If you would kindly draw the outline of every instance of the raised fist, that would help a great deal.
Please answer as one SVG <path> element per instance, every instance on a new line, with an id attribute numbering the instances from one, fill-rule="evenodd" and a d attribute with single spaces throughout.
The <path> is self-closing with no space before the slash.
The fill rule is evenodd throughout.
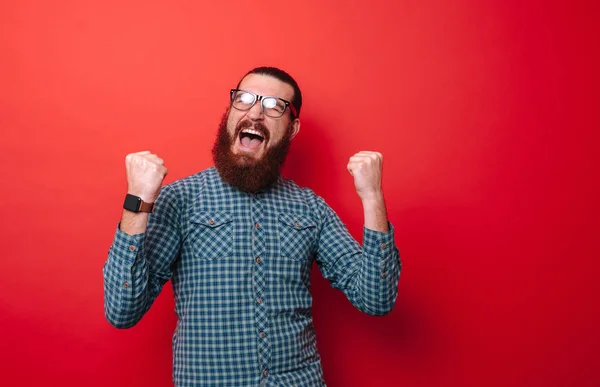
<path id="1" fill-rule="evenodd" d="M 381 187 L 382 175 L 383 157 L 380 152 L 362 151 L 350 157 L 347 168 L 350 173 L 354 178 L 355 187 L 360 198 L 364 200 L 378 199 L 382 197 L 382 185 Z"/>
<path id="2" fill-rule="evenodd" d="M 153 203 L 159 195 L 163 179 L 167 174 L 168 170 L 164 165 L 164 161 L 156 155 L 148 151 L 144 151 L 126 155 L 126 170 L 128 186 L 128 193 L 138 196 L 145 202 Z"/>

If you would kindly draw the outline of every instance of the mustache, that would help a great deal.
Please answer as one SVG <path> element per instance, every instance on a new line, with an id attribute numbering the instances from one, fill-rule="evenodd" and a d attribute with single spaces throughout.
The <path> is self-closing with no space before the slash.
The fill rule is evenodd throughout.
<path id="1" fill-rule="evenodd" d="M 258 131 L 262 133 L 266 144 L 270 138 L 270 133 L 268 129 L 260 122 L 253 123 L 252 121 L 246 119 L 239 122 L 236 128 L 235 133 L 235 137 L 238 137 L 240 133 L 243 129 L 250 128 Z"/>

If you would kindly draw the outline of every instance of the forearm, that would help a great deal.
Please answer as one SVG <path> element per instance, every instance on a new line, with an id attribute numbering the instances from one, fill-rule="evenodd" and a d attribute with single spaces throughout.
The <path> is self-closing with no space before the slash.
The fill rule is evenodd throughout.
<path id="1" fill-rule="evenodd" d="M 355 247 L 355 243 L 337 216 L 329 218 L 334 221 L 327 224 L 323 233 L 329 245 L 322 249 L 322 270 L 335 286 L 343 290 L 353 304 L 360 310 L 373 315 L 382 315 L 390 312 L 396 300 L 401 265 L 398 251 L 395 245 L 393 229 L 388 221 L 382 186 L 383 155 L 379 152 L 361 151 L 350 158 L 347 167 L 354 180 L 356 191 L 362 202 L 364 214 L 364 229 L 362 250 L 359 246 Z M 331 245 L 340 247 L 335 249 Z"/>
<path id="2" fill-rule="evenodd" d="M 120 230 L 129 235 L 134 235 L 141 234 L 145 232 L 147 227 L 149 217 L 149 213 L 143 212 L 135 213 L 127 210 L 123 210 L 120 225 Z"/>
<path id="3" fill-rule="evenodd" d="M 387 213 L 383 195 L 382 193 L 370 198 L 362 200 L 364 215 L 364 224 L 367 229 L 380 232 L 389 232 Z"/>
<path id="4" fill-rule="evenodd" d="M 144 151 L 126 155 L 126 168 L 128 187 L 128 193 L 137 196 L 147 203 L 157 202 L 152 217 L 146 212 L 135 212 L 124 210 L 110 250 L 108 258 L 103 268 L 105 301 L 104 303 L 106 319 L 113 325 L 119 328 L 127 328 L 136 324 L 151 306 L 164 284 L 171 276 L 170 266 L 179 248 L 179 234 L 176 230 L 177 208 L 176 200 L 163 199 L 163 204 L 157 203 L 159 194 L 164 196 L 161 190 L 162 182 L 167 172 L 162 159 L 148 151 Z"/>

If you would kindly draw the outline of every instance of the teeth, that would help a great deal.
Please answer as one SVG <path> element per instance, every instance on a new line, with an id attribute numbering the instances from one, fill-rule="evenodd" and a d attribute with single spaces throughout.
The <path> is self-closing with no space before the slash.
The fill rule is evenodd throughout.
<path id="1" fill-rule="evenodd" d="M 247 128 L 242 130 L 242 133 L 247 133 L 259 136 L 262 138 L 264 138 L 264 137 L 262 133 L 258 131 L 253 129 Z"/>

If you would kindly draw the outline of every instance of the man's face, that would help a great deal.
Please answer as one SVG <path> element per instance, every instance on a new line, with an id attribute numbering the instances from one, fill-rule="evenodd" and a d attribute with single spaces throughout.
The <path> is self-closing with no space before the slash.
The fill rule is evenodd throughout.
<path id="1" fill-rule="evenodd" d="M 254 192 L 267 187 L 276 181 L 281 167 L 288 152 L 291 140 L 297 133 L 300 127 L 299 119 L 293 119 L 288 107 L 280 118 L 269 117 L 262 112 L 259 100 L 254 105 L 248 110 L 238 110 L 233 107 L 229 107 L 220 124 L 217 138 L 213 150 L 213 157 L 218 171 L 225 182 L 247 192 Z M 248 74 L 240 84 L 239 89 L 263 96 L 272 96 L 291 101 L 293 94 L 293 87 L 270 76 L 254 74 Z"/>
<path id="2" fill-rule="evenodd" d="M 239 158 L 240 164 L 256 162 L 264 157 L 267 150 L 279 144 L 291 126 L 293 138 L 299 129 L 299 120 L 293 120 L 289 107 L 282 116 L 278 118 L 268 117 L 262 112 L 260 100 L 256 102 L 252 108 L 244 111 L 230 108 L 227 123 L 227 129 L 233 139 L 231 151 L 234 155 L 243 156 Z M 270 76 L 255 74 L 248 74 L 240 84 L 239 89 L 263 96 L 274 96 L 288 101 L 292 100 L 294 91 L 290 85 Z"/>

